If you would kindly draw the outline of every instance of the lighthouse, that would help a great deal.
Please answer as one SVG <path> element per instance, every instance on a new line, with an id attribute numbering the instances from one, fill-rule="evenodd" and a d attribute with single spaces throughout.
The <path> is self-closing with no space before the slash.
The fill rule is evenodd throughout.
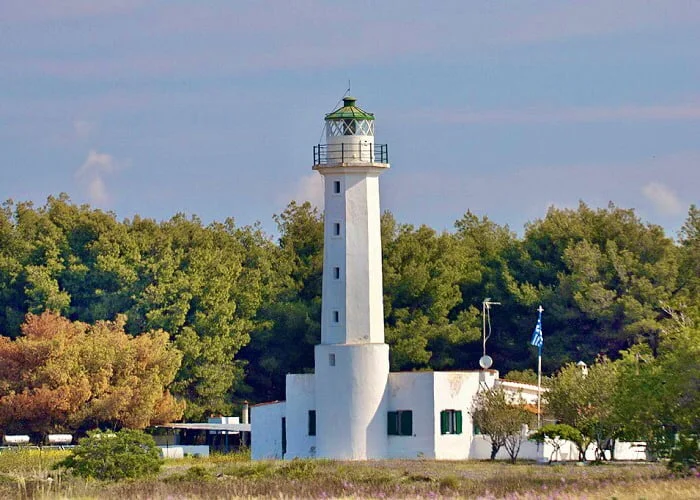
<path id="1" fill-rule="evenodd" d="M 254 405 L 251 412 L 252 437 L 250 454 L 253 459 L 325 458 L 347 460 L 395 458 L 435 458 L 446 459 L 489 458 L 490 444 L 476 436 L 471 424 L 470 413 L 475 394 L 484 387 L 492 387 L 498 383 L 498 372 L 494 370 L 439 372 L 389 372 L 389 346 L 385 343 L 384 330 L 379 178 L 389 167 L 387 145 L 374 143 L 375 116 L 358 106 L 355 97 L 344 97 L 342 106 L 325 116 L 325 143 L 313 147 L 313 169 L 323 177 L 325 207 L 324 216 L 324 242 L 321 326 L 321 341 L 314 349 L 314 373 L 286 374 L 285 400 Z M 521 383 L 517 393 L 528 389 Z"/>
<path id="2" fill-rule="evenodd" d="M 344 97 L 342 107 L 325 116 L 326 143 L 314 147 L 314 169 L 324 177 L 324 255 L 322 297 L 321 344 L 315 346 L 317 457 L 360 459 L 386 456 L 386 438 L 385 392 L 389 370 L 389 347 L 384 342 L 384 329 L 380 214 L 379 175 L 389 168 L 386 145 L 374 143 L 374 115 L 359 108 L 354 97 Z"/>

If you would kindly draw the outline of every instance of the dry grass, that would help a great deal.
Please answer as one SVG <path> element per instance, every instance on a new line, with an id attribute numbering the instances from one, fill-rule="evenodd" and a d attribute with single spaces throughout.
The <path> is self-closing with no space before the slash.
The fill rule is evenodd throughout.
<path id="1" fill-rule="evenodd" d="M 700 477 L 675 478 L 660 464 L 609 464 L 598 466 L 559 465 L 544 466 L 527 463 L 511 464 L 468 461 L 393 460 L 366 462 L 343 462 L 323 460 L 297 460 L 289 462 L 251 462 L 244 456 L 214 456 L 208 459 L 168 460 L 157 479 L 106 483 L 69 477 L 50 470 L 51 464 L 63 457 L 66 453 L 6 452 L 0 455 L 0 496 L 27 498 L 109 498 L 122 499 L 271 497 L 288 498 L 322 498 L 329 497 L 352 498 L 435 498 L 439 497 L 532 499 L 536 498 L 639 499 L 681 499 L 700 498 Z"/>

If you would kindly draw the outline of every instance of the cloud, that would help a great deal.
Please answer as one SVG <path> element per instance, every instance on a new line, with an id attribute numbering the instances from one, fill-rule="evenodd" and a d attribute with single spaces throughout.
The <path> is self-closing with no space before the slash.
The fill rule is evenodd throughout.
<path id="1" fill-rule="evenodd" d="M 536 108 L 524 109 L 472 111 L 468 110 L 425 110 L 417 112 L 420 119 L 430 119 L 444 123 L 450 123 L 492 125 L 541 124 L 552 123 L 589 123 L 631 121 L 635 122 L 646 121 L 663 121 L 700 120 L 700 102 L 689 102 L 680 104 L 665 105 L 598 107 L 574 107 L 555 109 L 540 109 Z"/>
<path id="2" fill-rule="evenodd" d="M 97 204 L 105 204 L 110 202 L 111 197 L 108 192 L 105 180 L 105 176 L 113 173 L 118 169 L 120 165 L 112 155 L 91 150 L 88 155 L 85 161 L 78 169 L 75 173 L 75 177 L 85 188 L 88 196 L 91 202 Z"/>
<path id="3" fill-rule="evenodd" d="M 309 201 L 313 205 L 323 210 L 324 204 L 323 177 L 315 172 L 307 176 L 301 177 L 297 182 L 291 194 L 285 194 L 279 201 L 282 203 L 288 203 L 290 199 L 299 202 Z"/>
<path id="4" fill-rule="evenodd" d="M 642 192 L 647 199 L 652 202 L 656 209 L 661 213 L 665 215 L 681 215 L 684 211 L 684 207 L 683 205 L 677 196 L 670 188 L 659 182 L 651 182 L 642 187 Z"/>

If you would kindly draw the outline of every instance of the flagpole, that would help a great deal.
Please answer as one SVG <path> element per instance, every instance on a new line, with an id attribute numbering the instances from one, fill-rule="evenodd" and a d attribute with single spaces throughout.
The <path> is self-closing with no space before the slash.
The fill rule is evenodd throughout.
<path id="1" fill-rule="evenodd" d="M 541 378 L 542 350 L 542 346 L 543 342 L 540 342 L 538 348 L 538 383 L 537 406 L 537 424 L 538 430 L 541 426 Z M 539 317 L 538 322 L 541 326 L 541 315 L 544 310 L 541 305 L 538 308 Z"/>
<path id="2" fill-rule="evenodd" d="M 541 373 L 542 351 L 541 345 L 538 349 L 538 387 L 537 410 L 537 424 L 538 430 L 541 426 Z"/>

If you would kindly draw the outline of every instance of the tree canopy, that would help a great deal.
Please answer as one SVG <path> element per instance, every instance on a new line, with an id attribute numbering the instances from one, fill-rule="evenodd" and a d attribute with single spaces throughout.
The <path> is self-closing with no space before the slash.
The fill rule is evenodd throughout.
<path id="1" fill-rule="evenodd" d="M 115 322 L 100 321 L 91 326 L 80 322 L 72 322 L 51 312 L 45 312 L 40 315 L 29 314 L 21 329 L 23 335 L 13 340 L 7 337 L 0 337 L 0 414 L 0 427 L 7 432 L 32 432 L 41 433 L 82 430 L 99 426 L 141 428 L 178 419 L 182 416 L 184 404 L 176 400 L 167 389 L 176 374 L 183 356 L 169 344 L 167 333 L 161 330 L 148 332 L 132 337 L 124 332 L 125 317 L 120 315 Z"/>
<path id="2" fill-rule="evenodd" d="M 178 214 L 163 222 L 140 217 L 119 221 L 114 214 L 73 203 L 62 194 L 38 208 L 28 202 L 6 202 L 0 210 L 0 328 L 3 350 L 30 342 L 28 325 L 52 310 L 80 330 L 118 330 L 140 342 L 154 335 L 167 341 L 167 352 L 181 353 L 172 384 L 163 382 L 178 400 L 187 402 L 186 419 L 201 419 L 213 413 L 229 414 L 238 400 L 284 399 L 284 375 L 313 371 L 313 345 L 319 342 L 323 244 L 323 216 L 308 203 L 292 203 L 277 217 L 278 238 L 267 235 L 257 226 L 237 227 L 233 219 L 205 224 L 196 217 Z M 700 310 L 700 211 L 693 205 L 676 241 L 658 226 L 644 222 L 631 210 L 612 205 L 597 210 L 582 203 L 577 208 L 550 208 L 543 218 L 528 223 L 521 236 L 495 222 L 467 211 L 450 232 L 398 223 L 389 212 L 381 218 L 386 336 L 393 370 L 476 369 L 482 353 L 480 303 L 486 298 L 502 303 L 491 314 L 493 333 L 486 346 L 496 369 L 517 379 L 531 378 L 537 355 L 528 342 L 535 324 L 537 305 L 544 305 L 544 372 L 550 376 L 565 364 L 582 360 L 590 365 L 601 356 L 625 362 L 618 368 L 653 375 L 663 394 L 694 389 L 699 354 L 693 347 Z M 696 400 L 683 400 L 681 424 L 690 428 Z M 78 377 L 67 399 L 86 397 Z M 690 369 L 686 381 L 676 381 L 667 370 Z M 618 396 L 631 404 L 633 389 Z M 12 386 L 15 398 L 25 389 Z M 0 394 L 7 396 L 11 390 L 3 385 Z M 677 345 L 683 346 L 682 356 L 674 352 Z"/>

